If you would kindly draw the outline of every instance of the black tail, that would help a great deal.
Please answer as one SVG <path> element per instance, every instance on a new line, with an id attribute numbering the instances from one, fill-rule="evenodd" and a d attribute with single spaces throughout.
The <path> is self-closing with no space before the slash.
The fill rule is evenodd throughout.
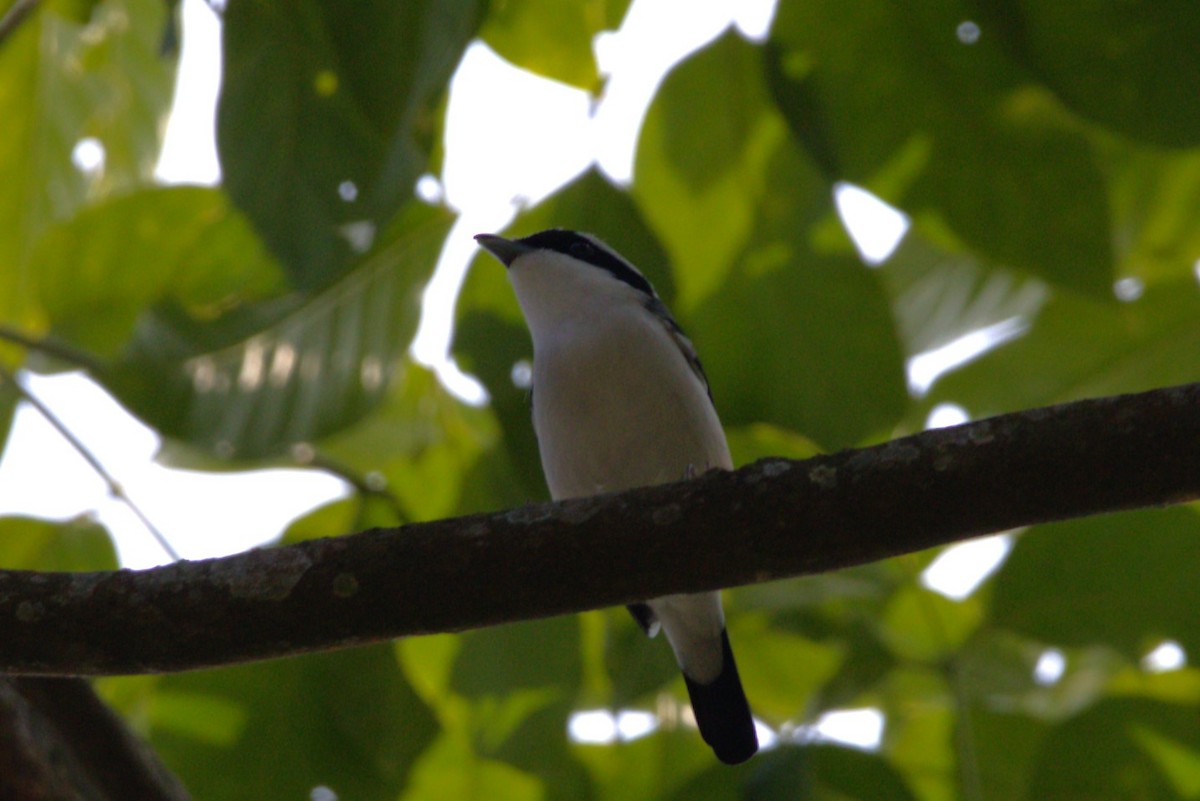
<path id="1" fill-rule="evenodd" d="M 715 680 L 703 686 L 684 676 L 698 727 L 703 738 L 713 750 L 718 759 L 727 764 L 738 764 L 747 760 L 757 752 L 758 744 L 753 718 L 741 683 L 727 634 L 722 630 L 723 663 L 721 672 Z"/>

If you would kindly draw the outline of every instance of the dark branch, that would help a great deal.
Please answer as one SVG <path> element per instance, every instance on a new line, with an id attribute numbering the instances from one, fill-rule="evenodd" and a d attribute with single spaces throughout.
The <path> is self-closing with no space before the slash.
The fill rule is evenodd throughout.
<path id="1" fill-rule="evenodd" d="M 699 591 L 833 570 L 1023 525 L 1133 508 L 1180 503 L 1200 496 L 1200 383 L 1136 395 L 1086 401 L 1012 414 L 801 462 L 767 459 L 733 473 L 711 473 L 696 480 L 613 495 L 389 529 L 137 572 L 46 574 L 0 570 L 0 671 L 45 674 L 101 674 L 170 671 L 259 659 L 417 634 L 457 630 L 616 605 L 671 593 Z"/>
<path id="2" fill-rule="evenodd" d="M 85 798 L 100 801 L 187 801 L 190 797 L 176 778 L 160 763 L 149 746 L 132 734 L 119 716 L 106 706 L 85 681 L 79 679 L 29 678 L 0 678 L 0 798 L 48 801 L 74 801 Z"/>

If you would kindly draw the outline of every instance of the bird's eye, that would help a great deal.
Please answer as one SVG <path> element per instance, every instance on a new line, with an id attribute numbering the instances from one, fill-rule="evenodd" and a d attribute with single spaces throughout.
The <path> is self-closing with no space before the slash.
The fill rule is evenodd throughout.
<path id="1" fill-rule="evenodd" d="M 581 259 L 587 259 L 595 255 L 595 247 L 588 242 L 575 242 L 570 245 L 569 251 L 571 255 Z"/>

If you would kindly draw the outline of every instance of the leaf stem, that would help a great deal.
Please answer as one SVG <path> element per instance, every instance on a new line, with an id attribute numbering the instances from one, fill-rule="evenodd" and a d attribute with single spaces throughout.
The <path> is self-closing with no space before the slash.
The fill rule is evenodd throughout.
<path id="1" fill-rule="evenodd" d="M 0 324 L 0 340 L 11 342 L 32 351 L 36 351 L 61 360 L 95 374 L 103 372 L 102 364 L 91 354 L 83 350 L 49 337 L 36 338 L 8 325 Z"/>
<path id="2" fill-rule="evenodd" d="M 173 562 L 179 562 L 182 558 L 160 530 L 151 522 L 147 516 L 131 498 L 121 485 L 99 460 L 39 398 L 25 387 L 8 368 L 0 363 L 0 384 L 9 383 L 22 400 L 30 404 L 71 446 L 102 479 L 111 495 L 129 508 Z"/>
<path id="3" fill-rule="evenodd" d="M 40 0 L 15 0 L 0 20 L 0 47 L 12 35 L 24 20 L 32 14 L 40 4 Z"/>

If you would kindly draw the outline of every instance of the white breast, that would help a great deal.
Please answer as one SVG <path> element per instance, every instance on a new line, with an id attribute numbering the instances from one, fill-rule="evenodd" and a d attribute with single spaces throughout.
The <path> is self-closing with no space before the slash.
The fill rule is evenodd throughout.
<path id="1" fill-rule="evenodd" d="M 696 475 L 711 467 L 732 468 L 724 434 L 705 388 L 663 323 L 643 308 L 640 293 L 600 271 L 547 259 L 523 259 L 509 272 L 534 339 L 533 420 L 547 482 L 555 500 L 684 479 L 690 468 Z"/>

